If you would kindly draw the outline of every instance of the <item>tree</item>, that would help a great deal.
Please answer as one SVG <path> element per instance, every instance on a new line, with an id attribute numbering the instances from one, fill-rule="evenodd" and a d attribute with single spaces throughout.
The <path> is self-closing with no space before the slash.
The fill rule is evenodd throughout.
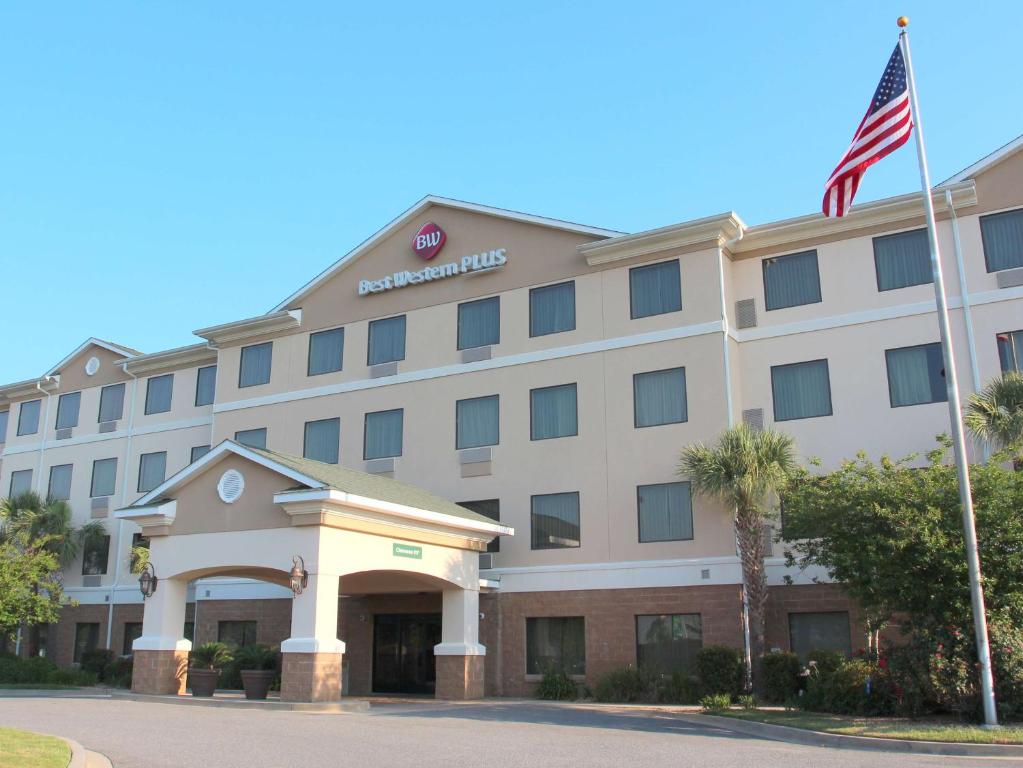
<path id="1" fill-rule="evenodd" d="M 749 613 L 751 656 L 757 657 L 764 651 L 764 623 L 767 595 L 764 555 L 763 527 L 768 516 L 767 505 L 769 495 L 783 490 L 796 469 L 793 438 L 768 430 L 756 431 L 743 424 L 724 431 L 714 446 L 695 444 L 682 450 L 679 474 L 689 477 L 694 490 L 698 493 L 723 499 L 732 511 Z M 752 680 L 752 668 L 747 668 L 747 679 Z"/>
<path id="2" fill-rule="evenodd" d="M 26 624 L 36 625 L 55 622 L 58 618 L 62 593 L 59 562 L 51 552 L 33 546 L 25 532 L 11 532 L 0 541 L 0 635 L 13 638 L 19 626 Z"/>
<path id="3" fill-rule="evenodd" d="M 1023 375 L 1012 372 L 990 381 L 980 393 L 975 393 L 970 396 L 964 416 L 964 423 L 973 434 L 993 448 L 1003 450 L 1018 463 L 1023 456 Z"/>

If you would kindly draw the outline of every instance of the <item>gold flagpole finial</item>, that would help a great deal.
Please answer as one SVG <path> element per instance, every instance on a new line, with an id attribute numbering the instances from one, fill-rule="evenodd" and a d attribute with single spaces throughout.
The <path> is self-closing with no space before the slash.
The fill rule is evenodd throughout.
<path id="1" fill-rule="evenodd" d="M 903 29 L 907 27 L 909 23 L 909 18 L 906 16 L 900 16 L 897 20 L 897 25 Z"/>

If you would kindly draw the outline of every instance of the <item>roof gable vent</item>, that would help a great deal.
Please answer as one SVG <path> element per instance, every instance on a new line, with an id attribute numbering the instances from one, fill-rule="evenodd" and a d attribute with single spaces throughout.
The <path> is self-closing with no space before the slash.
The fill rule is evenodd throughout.
<path id="1" fill-rule="evenodd" d="M 243 475 L 238 471 L 234 469 L 228 469 L 221 477 L 217 486 L 218 495 L 224 503 L 231 504 L 238 500 L 243 493 L 245 484 Z"/>
<path id="2" fill-rule="evenodd" d="M 750 298 L 736 301 L 735 306 L 735 312 L 737 328 L 740 329 L 748 328 L 757 326 L 757 317 L 755 299 Z"/>

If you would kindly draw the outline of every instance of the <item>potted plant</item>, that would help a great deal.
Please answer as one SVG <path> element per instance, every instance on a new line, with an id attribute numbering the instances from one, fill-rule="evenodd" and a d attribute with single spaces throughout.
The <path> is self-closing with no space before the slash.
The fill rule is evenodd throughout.
<path id="1" fill-rule="evenodd" d="M 218 642 L 208 642 L 200 645 L 192 650 L 189 657 L 188 678 L 193 697 L 212 697 L 216 688 L 221 669 L 233 659 L 232 654 L 225 644 Z"/>
<path id="2" fill-rule="evenodd" d="M 266 699 L 269 688 L 277 673 L 277 648 L 262 644 L 253 644 L 239 648 L 235 654 L 235 660 L 239 669 L 247 699 Z"/>

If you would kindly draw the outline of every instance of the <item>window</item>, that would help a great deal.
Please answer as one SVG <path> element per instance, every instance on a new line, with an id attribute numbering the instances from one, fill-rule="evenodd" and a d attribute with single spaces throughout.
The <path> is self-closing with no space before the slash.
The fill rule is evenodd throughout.
<path id="1" fill-rule="evenodd" d="M 309 343 L 307 369 L 307 375 L 312 376 L 332 372 L 341 371 L 343 364 L 344 328 L 338 328 L 310 334 Z"/>
<path id="2" fill-rule="evenodd" d="M 81 396 L 81 391 L 59 395 L 55 429 L 66 429 L 75 427 L 78 425 Z"/>
<path id="3" fill-rule="evenodd" d="M 933 282 L 929 243 L 926 229 L 916 230 L 873 238 L 873 247 L 878 291 L 884 291 Z"/>
<path id="4" fill-rule="evenodd" d="M 6 434 L 9 422 L 9 411 L 0 411 L 0 445 L 6 442 Z"/>
<path id="5" fill-rule="evenodd" d="M 536 389 L 530 391 L 531 405 L 531 440 L 538 440 L 577 435 L 577 390 L 576 383 Z"/>
<path id="6" fill-rule="evenodd" d="M 211 445 L 201 445 L 192 447 L 190 453 L 190 463 L 193 463 L 207 454 L 211 449 Z"/>
<path id="7" fill-rule="evenodd" d="M 237 621 L 218 621 L 218 641 L 239 647 L 253 645 L 257 642 L 257 622 L 253 620 Z"/>
<path id="8" fill-rule="evenodd" d="M 497 445 L 499 441 L 499 395 L 487 396 L 456 401 L 456 449 L 460 449 Z"/>
<path id="9" fill-rule="evenodd" d="M 580 516 L 578 491 L 531 496 L 531 548 L 536 550 L 580 547 Z"/>
<path id="10" fill-rule="evenodd" d="M 150 550 L 150 539 L 139 532 L 137 532 L 132 534 L 131 545 L 131 549 L 129 558 L 131 567 L 134 568 L 136 565 L 138 556 L 134 550 L 141 548 L 141 549 Z"/>
<path id="11" fill-rule="evenodd" d="M 90 492 L 90 496 L 94 498 L 101 497 L 106 497 L 114 495 L 116 478 L 117 458 L 95 459 L 93 465 Z"/>
<path id="12" fill-rule="evenodd" d="M 261 449 L 266 449 L 267 441 L 267 428 L 254 428 L 252 429 L 236 431 L 234 438 L 235 442 L 250 447 Z"/>
<path id="13" fill-rule="evenodd" d="M 402 451 L 403 409 L 393 410 L 369 413 L 365 414 L 364 435 L 364 459 L 368 460 L 401 456 Z"/>
<path id="14" fill-rule="evenodd" d="M 644 543 L 651 542 L 689 540 L 693 539 L 693 525 L 690 482 L 674 482 L 670 483 L 637 486 L 639 533 L 639 542 Z"/>
<path id="15" fill-rule="evenodd" d="M 99 622 L 90 622 L 88 623 L 76 623 L 75 628 L 75 639 L 73 653 L 73 663 L 80 663 L 83 655 L 94 650 L 98 647 L 99 635 Z"/>
<path id="16" fill-rule="evenodd" d="M 1023 372 L 1023 330 L 998 334 L 996 338 L 1002 373 L 1017 372 Z"/>
<path id="17" fill-rule="evenodd" d="M 65 501 L 69 500 L 71 495 L 71 487 L 73 464 L 54 465 L 50 469 L 47 498 L 52 500 Z"/>
<path id="18" fill-rule="evenodd" d="M 185 621 L 183 629 L 183 637 L 191 642 L 194 642 L 194 628 L 195 626 L 194 621 Z"/>
<path id="19" fill-rule="evenodd" d="M 173 374 L 166 374 L 160 376 L 152 377 L 147 380 L 147 388 L 144 413 L 148 415 L 171 411 L 171 406 L 173 386 Z"/>
<path id="20" fill-rule="evenodd" d="M 127 622 L 124 626 L 124 636 L 122 650 L 122 655 L 128 656 L 133 654 L 133 641 L 142 636 L 142 630 L 143 626 L 142 622 Z"/>
<path id="21" fill-rule="evenodd" d="M 272 351 L 272 341 L 248 346 L 241 348 L 239 375 L 239 388 L 251 387 L 268 383 L 270 379 Z"/>
<path id="22" fill-rule="evenodd" d="M 849 618 L 848 612 L 824 612 L 820 613 L 790 613 L 789 617 L 790 650 L 797 654 L 802 662 L 806 663 L 811 652 L 816 650 L 844 652 L 847 656 L 851 654 L 851 644 Z"/>
<path id="23" fill-rule="evenodd" d="M 656 264 L 632 268 L 629 273 L 630 283 L 630 302 L 631 318 L 635 319 L 682 310 L 681 298 L 680 269 L 678 259 Z"/>
<path id="24" fill-rule="evenodd" d="M 154 489 L 164 482 L 166 475 L 166 451 L 143 454 L 140 456 L 139 473 L 137 491 L 144 494 Z"/>
<path id="25" fill-rule="evenodd" d="M 702 618 L 700 614 L 669 614 L 665 615 L 636 615 L 637 665 L 640 669 L 657 673 L 671 673 L 675 672 L 694 673 L 696 669 L 696 657 L 702 647 Z"/>
<path id="26" fill-rule="evenodd" d="M 368 364 L 372 365 L 405 360 L 406 317 L 403 315 L 395 317 L 375 320 L 369 323 Z"/>
<path id="27" fill-rule="evenodd" d="M 499 297 L 488 298 L 459 304 L 458 309 L 457 348 L 460 350 L 498 344 L 500 339 L 500 308 Z"/>
<path id="28" fill-rule="evenodd" d="M 527 651 L 526 656 L 526 674 L 541 675 L 548 671 L 558 671 L 573 675 L 585 675 L 585 633 L 583 617 L 542 617 L 544 618 L 526 618 Z"/>
<path id="29" fill-rule="evenodd" d="M 39 427 L 40 406 L 41 400 L 26 401 L 20 404 L 17 434 L 19 436 L 36 434 Z"/>
<path id="30" fill-rule="evenodd" d="M 195 406 L 205 406 L 213 403 L 215 398 L 217 366 L 215 365 L 198 368 L 197 372 L 196 385 Z"/>
<path id="31" fill-rule="evenodd" d="M 101 389 L 98 422 L 116 421 L 122 418 L 125 389 L 124 383 L 120 383 L 106 386 Z"/>
<path id="32" fill-rule="evenodd" d="M 774 418 L 775 422 L 832 415 L 832 408 L 828 361 L 823 359 L 811 361 L 771 367 L 771 375 L 774 410 Z"/>
<path id="33" fill-rule="evenodd" d="M 915 346 L 885 350 L 891 407 L 896 407 L 947 401 L 947 390 L 945 380 L 943 356 L 940 342 Z"/>
<path id="34" fill-rule="evenodd" d="M 459 505 L 490 519 L 496 522 L 500 522 L 500 504 L 498 499 L 493 499 L 489 500 L 484 500 L 463 502 L 459 502 Z M 495 537 L 488 545 L 486 552 L 491 553 L 495 553 L 500 551 L 500 537 Z"/>
<path id="35" fill-rule="evenodd" d="M 980 217 L 980 223 L 985 260 L 988 272 L 1023 267 L 1023 208 Z"/>
<path id="36" fill-rule="evenodd" d="M 687 422 L 687 403 L 685 371 L 684 367 L 664 370 L 635 374 L 633 378 L 634 392 L 634 424 L 636 428 Z"/>
<path id="37" fill-rule="evenodd" d="M 794 254 L 763 260 L 763 276 L 766 310 L 772 310 L 821 302 L 817 252 L 813 250 Z"/>
<path id="38" fill-rule="evenodd" d="M 563 283 L 531 289 L 529 294 L 530 328 L 530 336 L 535 337 L 574 330 L 576 326 L 575 309 L 575 281 Z"/>
<path id="39" fill-rule="evenodd" d="M 308 459 L 334 464 L 339 463 L 340 439 L 340 418 L 333 418 L 308 422 L 305 425 L 303 456 Z"/>
<path id="40" fill-rule="evenodd" d="M 109 534 L 91 539 L 86 540 L 83 549 L 82 575 L 101 575 L 107 572 L 110 538 Z"/>
<path id="41" fill-rule="evenodd" d="M 32 490 L 32 469 L 12 471 L 10 480 L 9 497 L 13 498 Z"/>

